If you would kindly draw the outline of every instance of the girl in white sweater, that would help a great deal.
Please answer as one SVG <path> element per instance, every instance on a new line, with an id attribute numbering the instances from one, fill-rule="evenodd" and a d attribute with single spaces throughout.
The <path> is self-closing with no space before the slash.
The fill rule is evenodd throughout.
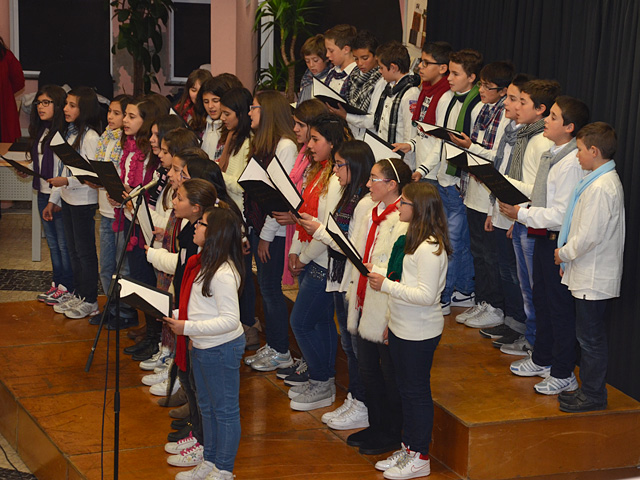
<path id="1" fill-rule="evenodd" d="M 385 471 L 384 477 L 390 479 L 414 478 L 430 475 L 429 447 L 433 423 L 433 403 L 430 386 L 430 372 L 434 354 L 443 330 L 444 320 L 440 304 L 440 297 L 445 285 L 450 248 L 445 215 L 440 197 L 435 187 L 428 183 L 413 183 L 404 187 L 399 208 L 400 221 L 409 223 L 406 235 L 400 236 L 395 243 L 388 264 L 386 277 L 374 271 L 368 275 L 371 289 L 389 294 L 389 322 L 385 335 L 395 370 L 397 384 L 402 401 L 403 418 L 402 449 L 387 459 L 377 463 L 375 468 Z"/>

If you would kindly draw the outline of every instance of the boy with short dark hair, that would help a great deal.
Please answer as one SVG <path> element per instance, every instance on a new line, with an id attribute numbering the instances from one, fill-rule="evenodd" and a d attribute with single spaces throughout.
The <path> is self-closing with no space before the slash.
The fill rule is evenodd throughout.
<path id="1" fill-rule="evenodd" d="M 301 48 L 300 54 L 304 59 L 307 69 L 303 75 L 300 84 L 300 90 L 297 102 L 298 105 L 312 97 L 312 91 L 313 77 L 323 82 L 332 67 L 331 63 L 326 56 L 326 49 L 323 35 L 319 34 L 307 39 Z"/>
<path id="2" fill-rule="evenodd" d="M 345 24 L 341 24 L 333 27 L 324 33 L 324 39 L 326 50 L 326 55 L 333 65 L 324 81 L 324 83 L 344 97 L 346 97 L 349 84 L 349 77 L 356 66 L 352 52 L 352 45 L 357 33 L 356 28 L 350 25 Z"/>
<path id="3" fill-rule="evenodd" d="M 573 372 L 576 357 L 575 310 L 574 301 L 567 287 L 561 283 L 554 260 L 554 251 L 557 246 L 558 234 L 574 188 L 583 177 L 583 171 L 576 159 L 576 134 L 589 120 L 589 109 L 581 100 L 561 95 L 552 106 L 549 114 L 545 119 L 544 136 L 554 142 L 554 146 L 542 155 L 534 183 L 530 185 L 521 184 L 520 189 L 532 199 L 528 209 L 499 203 L 501 212 L 528 227 L 529 235 L 534 237 L 533 272 L 533 301 L 536 314 L 537 331 L 532 356 L 511 364 L 511 372 L 521 376 L 541 376 L 545 379 L 534 386 L 537 393 L 552 395 L 577 388 L 577 382 Z"/>
<path id="4" fill-rule="evenodd" d="M 625 224 L 623 188 L 615 169 L 614 157 L 617 143 L 615 129 L 603 122 L 596 122 L 583 127 L 577 135 L 578 161 L 588 175 L 579 182 L 572 195 L 558 239 L 558 247 L 555 251 L 555 263 L 563 265 L 562 284 L 567 285 L 576 301 L 576 334 L 582 350 L 580 365 L 581 388 L 575 392 L 560 393 L 560 410 L 567 412 L 581 412 L 606 409 L 607 403 L 606 377 L 608 358 L 606 320 L 606 310 L 611 298 L 619 297 L 623 263 Z"/>
<path id="5" fill-rule="evenodd" d="M 349 104 L 367 112 L 367 115 L 358 115 L 346 112 L 340 104 L 337 109 L 326 104 L 331 112 L 343 118 L 347 121 L 355 139 L 362 139 L 366 129 L 372 129 L 374 125 L 374 116 L 376 107 L 386 83 L 380 72 L 377 58 L 375 54 L 378 47 L 378 41 L 368 30 L 360 30 L 352 43 L 352 53 L 357 67 L 351 72 L 346 98 Z"/>
<path id="6" fill-rule="evenodd" d="M 374 127 L 379 136 L 390 143 L 406 142 L 415 135 L 416 131 L 412 121 L 413 114 L 419 93 L 417 86 L 419 79 L 409 71 L 411 62 L 407 48 L 397 41 L 393 41 L 378 47 L 376 53 L 381 75 L 387 83 L 377 104 L 374 117 Z M 403 159 L 413 170 L 415 167 L 415 156 L 407 153 Z"/>

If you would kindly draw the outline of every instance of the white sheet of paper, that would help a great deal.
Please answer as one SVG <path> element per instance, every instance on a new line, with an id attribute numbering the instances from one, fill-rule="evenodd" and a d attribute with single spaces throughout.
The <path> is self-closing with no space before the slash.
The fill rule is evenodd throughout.
<path id="1" fill-rule="evenodd" d="M 289 203 L 297 209 L 302 202 L 302 198 L 290 179 L 287 173 L 282 166 L 276 155 L 267 168 L 267 172 L 271 180 L 277 189 L 282 193 Z"/>
<path id="2" fill-rule="evenodd" d="M 382 143 L 376 138 L 369 133 L 371 132 L 365 131 L 363 141 L 369 145 L 373 152 L 375 160 L 378 161 L 382 159 L 395 158 L 402 159 L 402 156 L 396 152 L 395 152 L 386 145 Z"/>
<path id="3" fill-rule="evenodd" d="M 330 98 L 334 99 L 341 103 L 346 103 L 346 100 L 333 90 L 323 83 L 314 77 L 312 85 L 312 96 L 315 97 L 319 95 Z"/>
<path id="4" fill-rule="evenodd" d="M 148 303 L 164 314 L 166 316 L 170 316 L 171 313 L 170 308 L 170 296 L 145 287 L 144 286 L 130 281 L 122 277 L 119 281 L 121 287 L 120 296 L 126 303 L 125 297 L 134 293 L 141 297 Z"/>
<path id="5" fill-rule="evenodd" d="M 268 174 L 253 157 L 248 162 L 248 163 L 245 169 L 241 175 L 238 179 L 238 182 L 249 180 L 254 180 L 261 181 L 265 183 L 271 187 L 275 189 L 275 187 Z"/>

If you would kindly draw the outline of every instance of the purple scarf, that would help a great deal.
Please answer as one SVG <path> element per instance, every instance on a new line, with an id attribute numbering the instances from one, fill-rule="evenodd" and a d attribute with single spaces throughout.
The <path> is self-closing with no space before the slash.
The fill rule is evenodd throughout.
<path id="1" fill-rule="evenodd" d="M 46 129 L 51 128 L 51 121 L 44 121 L 38 133 L 37 139 L 33 143 L 31 150 L 31 157 L 33 164 L 33 169 L 35 173 L 39 173 L 47 179 L 53 178 L 54 154 L 50 147 L 50 142 L 52 135 L 48 140 L 43 140 L 44 133 Z M 35 190 L 39 192 L 40 190 L 40 178 L 34 175 L 32 185 Z M 39 161 L 39 146 L 42 141 L 42 162 Z M 41 163 L 42 168 L 39 167 Z"/>

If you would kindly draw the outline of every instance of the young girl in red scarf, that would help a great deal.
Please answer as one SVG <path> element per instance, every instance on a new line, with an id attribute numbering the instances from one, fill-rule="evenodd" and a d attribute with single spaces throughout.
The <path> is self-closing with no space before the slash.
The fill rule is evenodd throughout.
<path id="1" fill-rule="evenodd" d="M 175 105 L 175 110 L 182 118 L 186 124 L 200 134 L 206 125 L 206 116 L 201 113 L 194 108 L 197 100 L 199 91 L 203 83 L 213 78 L 211 74 L 208 70 L 200 69 L 196 69 L 189 74 L 186 84 L 181 97 Z"/>
<path id="2" fill-rule="evenodd" d="M 289 268 L 293 276 L 299 276 L 299 292 L 290 317 L 291 326 L 308 367 L 309 382 L 289 389 L 292 410 L 307 411 L 329 406 L 335 401 L 335 359 L 337 348 L 337 330 L 333 321 L 334 305 L 332 293 L 326 291 L 328 260 L 327 246 L 315 239 L 300 226 L 296 228 L 289 255 Z M 325 224 L 330 213 L 334 211 L 339 201 L 342 188 L 337 177 L 332 174 L 335 151 L 346 141 L 352 140 L 351 133 L 345 121 L 333 114 L 322 114 L 310 123 L 310 138 L 308 145 L 313 162 L 305 176 L 302 206 L 299 213 L 305 213 Z"/>
<path id="3" fill-rule="evenodd" d="M 201 252 L 188 260 L 185 270 L 181 292 L 178 319 L 164 318 L 177 335 L 188 335 L 193 347 L 191 351 L 193 373 L 197 389 L 198 403 L 201 412 L 204 437 L 204 459 L 193 471 L 178 474 L 178 478 L 209 478 L 219 480 L 229 480 L 235 478 L 232 473 L 241 435 L 239 398 L 240 366 L 245 344 L 239 309 L 239 295 L 243 282 L 243 256 L 241 219 L 221 201 L 219 206 L 207 209 L 197 222 L 193 238 L 194 243 L 202 248 Z"/>

